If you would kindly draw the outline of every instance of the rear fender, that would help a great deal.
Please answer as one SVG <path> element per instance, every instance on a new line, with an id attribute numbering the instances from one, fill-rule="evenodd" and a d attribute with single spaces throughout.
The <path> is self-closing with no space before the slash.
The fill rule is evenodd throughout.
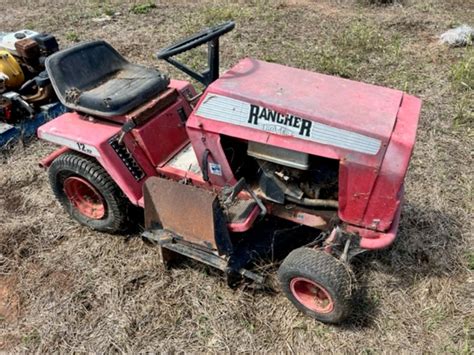
<path id="1" fill-rule="evenodd" d="M 38 138 L 63 146 L 60 150 L 45 159 L 45 165 L 50 164 L 54 158 L 70 149 L 95 158 L 99 162 L 128 198 L 133 205 L 141 205 L 143 201 L 142 185 L 148 175 L 153 174 L 154 169 L 145 158 L 139 147 L 133 145 L 130 137 L 126 136 L 124 141 L 130 156 L 131 161 L 134 169 L 128 168 L 124 160 L 119 157 L 119 153 L 114 147 L 113 142 L 118 135 L 121 127 L 115 124 L 95 120 L 74 112 L 64 114 L 40 127 L 38 133 Z"/>
<path id="2" fill-rule="evenodd" d="M 62 146 L 63 147 L 57 149 L 50 154 L 46 157 L 40 160 L 39 165 L 42 168 L 47 169 L 51 165 L 53 161 L 61 155 L 69 151 L 70 150 L 68 147 Z"/>

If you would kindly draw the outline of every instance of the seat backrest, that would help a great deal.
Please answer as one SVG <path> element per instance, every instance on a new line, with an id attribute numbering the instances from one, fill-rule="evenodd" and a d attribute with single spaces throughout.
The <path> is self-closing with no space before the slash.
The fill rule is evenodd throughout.
<path id="1" fill-rule="evenodd" d="M 46 61 L 45 65 L 54 88 L 60 99 L 64 98 L 68 90 L 72 89 L 81 91 L 85 91 L 96 85 L 127 65 L 128 61 L 124 58 L 111 46 L 107 42 L 99 40 L 100 41 L 86 42 L 58 52 L 48 57 Z"/>

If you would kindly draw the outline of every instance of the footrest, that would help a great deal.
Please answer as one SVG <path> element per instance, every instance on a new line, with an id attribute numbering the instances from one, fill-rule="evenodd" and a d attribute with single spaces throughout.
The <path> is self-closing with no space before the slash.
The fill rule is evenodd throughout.
<path id="1" fill-rule="evenodd" d="M 229 223 L 241 223 L 245 221 L 249 216 L 257 205 L 255 201 L 251 200 L 236 200 L 225 210 Z"/>

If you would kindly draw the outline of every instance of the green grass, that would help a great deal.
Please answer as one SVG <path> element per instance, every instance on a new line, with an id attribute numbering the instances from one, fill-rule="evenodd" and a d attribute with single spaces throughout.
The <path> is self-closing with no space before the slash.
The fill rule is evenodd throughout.
<path id="1" fill-rule="evenodd" d="M 385 38 L 381 33 L 380 29 L 371 24 L 362 21 L 358 21 L 353 23 L 340 34 L 338 44 L 343 48 L 358 53 L 371 53 L 375 51 L 383 50 L 386 44 Z"/>
<path id="2" fill-rule="evenodd" d="M 470 270 L 474 270 L 474 252 L 471 251 L 466 255 L 467 265 Z"/>
<path id="3" fill-rule="evenodd" d="M 451 74 L 451 79 L 454 87 L 458 89 L 469 90 L 471 91 L 474 90 L 474 49 L 466 49 L 466 53 L 461 60 L 452 67 Z"/>
<path id="4" fill-rule="evenodd" d="M 65 36 L 68 41 L 75 42 L 79 42 L 80 39 L 78 34 L 77 33 L 73 31 L 68 31 Z"/>
<path id="5" fill-rule="evenodd" d="M 151 11 L 156 8 L 156 5 L 154 3 L 150 2 L 147 3 L 137 4 L 131 7 L 130 12 L 132 12 L 134 14 L 147 14 Z"/>
<path id="6" fill-rule="evenodd" d="M 463 57 L 456 63 L 452 66 L 450 76 L 452 86 L 454 90 L 453 94 L 456 95 L 454 111 L 454 126 L 463 126 L 474 127 L 474 49 L 470 48 L 465 48 Z"/>
<path id="7" fill-rule="evenodd" d="M 320 46 L 311 47 L 299 54 L 298 66 L 322 72 L 327 74 L 341 76 L 341 77 L 358 79 L 368 66 L 391 65 L 395 64 L 400 56 L 401 50 L 401 41 L 399 36 L 395 34 L 386 35 L 378 28 L 373 24 L 357 20 L 350 24 L 340 32 L 335 33 L 334 38 Z"/>
<path id="8" fill-rule="evenodd" d="M 103 13 L 108 16 L 113 16 L 115 14 L 115 10 L 111 7 L 107 6 L 103 9 Z"/>
<path id="9" fill-rule="evenodd" d="M 96 0 L 92 1 L 90 5 L 91 5 L 87 12 L 87 17 L 93 17 L 91 18 L 101 17 L 104 15 L 109 16 L 113 16 L 116 12 L 115 6 L 118 5 L 113 3 L 113 1 L 109 0 Z"/>
<path id="10" fill-rule="evenodd" d="M 353 76 L 354 70 L 354 66 L 348 58 L 343 55 L 337 54 L 336 56 L 334 49 L 324 48 L 316 53 L 318 63 L 317 64 L 317 69 L 327 74 L 341 76 L 339 77 L 349 78 Z"/>
<path id="11" fill-rule="evenodd" d="M 34 330 L 27 334 L 23 335 L 22 340 L 22 342 L 25 346 L 34 348 L 35 347 L 41 343 L 41 336 L 37 329 Z"/>
<path id="12" fill-rule="evenodd" d="M 429 331 L 435 331 L 443 322 L 447 317 L 447 315 L 442 305 L 435 306 L 437 307 L 427 309 L 424 313 L 427 315 L 426 326 Z"/>
<path id="13" fill-rule="evenodd" d="M 391 5 L 402 4 L 405 2 L 402 0 L 358 0 L 357 2 L 362 5 L 378 5 L 376 6 L 383 5 Z"/>
<path id="14" fill-rule="evenodd" d="M 226 21 L 233 20 L 241 16 L 239 13 L 239 7 L 233 6 L 223 6 L 221 7 L 214 6 L 203 9 L 203 18 L 206 25 L 213 25 L 221 23 Z"/>
<path id="15" fill-rule="evenodd" d="M 474 95 L 468 93 L 463 95 L 459 96 L 456 101 L 454 111 L 454 119 L 453 119 L 455 127 L 464 127 L 462 126 L 474 127 Z"/>
<path id="16" fill-rule="evenodd" d="M 195 16 L 195 14 L 188 14 L 184 13 L 181 24 L 184 33 L 193 33 L 202 29 L 203 28 L 217 25 L 227 21 L 233 20 L 237 22 L 237 26 L 249 18 L 256 13 L 258 13 L 258 6 L 255 12 L 250 11 L 249 8 L 241 6 L 238 4 L 227 2 L 219 6 L 211 5 L 207 4 L 202 6 L 199 11 L 199 16 Z"/>
<path id="17" fill-rule="evenodd" d="M 464 338 L 464 345 L 461 353 L 464 355 L 472 354 L 472 327 L 472 323 L 468 320 L 467 319 L 463 328 Z"/>

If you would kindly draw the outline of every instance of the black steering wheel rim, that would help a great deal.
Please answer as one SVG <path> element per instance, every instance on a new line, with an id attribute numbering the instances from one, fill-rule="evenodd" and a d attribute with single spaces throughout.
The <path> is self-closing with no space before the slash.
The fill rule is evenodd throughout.
<path id="1" fill-rule="evenodd" d="M 228 21 L 222 24 L 209 28 L 205 29 L 188 37 L 173 44 L 159 51 L 157 54 L 158 59 L 165 59 L 192 49 L 221 36 L 235 28 L 235 21 Z"/>

